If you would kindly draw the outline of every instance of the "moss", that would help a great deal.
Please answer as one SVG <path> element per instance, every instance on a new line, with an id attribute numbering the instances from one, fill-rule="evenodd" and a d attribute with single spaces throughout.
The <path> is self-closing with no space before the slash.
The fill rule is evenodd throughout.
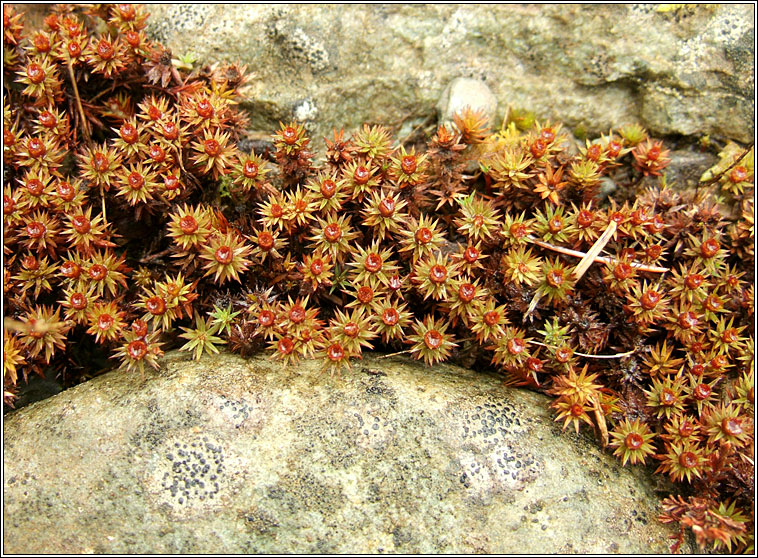
<path id="1" fill-rule="evenodd" d="M 417 131 L 400 141 L 386 125 L 367 125 L 346 135 L 336 130 L 322 161 L 304 123 L 283 119 L 267 141 L 242 141 L 250 122 L 240 107 L 249 73 L 238 64 L 190 67 L 144 33 L 147 15 L 142 8 L 106 5 L 53 11 L 40 30 L 22 26 L 23 16 L 6 5 L 4 74 L 11 86 L 4 95 L 4 200 L 5 404 L 13 405 L 20 379 L 36 373 L 60 374 L 67 386 L 85 380 L 106 354 L 130 372 L 159 367 L 162 351 L 177 346 L 198 358 L 222 344 L 242 354 L 266 350 L 284 365 L 315 357 L 329 373 L 348 374 L 363 352 L 374 349 L 411 355 L 431 365 L 450 360 L 481 370 L 494 367 L 507 383 L 552 393 L 562 425 L 594 429 L 603 446 L 633 423 L 653 436 L 647 457 L 664 459 L 674 441 L 666 437 L 667 422 L 685 416 L 708 425 L 689 452 L 712 465 L 680 485 L 713 495 L 706 505 L 716 510 L 726 500 L 751 510 L 753 497 L 741 466 L 752 449 L 752 399 L 729 386 L 748 386 L 754 351 L 750 328 L 754 322 L 752 206 L 754 193 L 753 153 L 730 143 L 697 191 L 677 192 L 666 183 L 671 151 L 634 122 L 591 139 L 582 126 L 568 134 L 560 123 L 540 122 L 530 110 L 513 109 L 503 129 L 495 134 L 482 111 L 464 107 L 449 126 Z M 671 381 L 682 387 L 717 380 L 723 405 L 736 398 L 730 417 L 749 433 L 750 443 L 731 444 L 708 422 L 714 411 L 684 389 L 678 404 L 663 412 L 644 395 L 670 367 Z M 671 364 L 648 365 L 647 354 L 669 339 Z M 703 283 L 703 296 L 680 288 L 690 275 Z M 744 545 L 740 528 L 724 524 L 729 542 Z M 695 504 L 669 510 L 664 518 L 678 522 Z M 547 323 L 562 331 L 559 346 L 546 340 Z"/>

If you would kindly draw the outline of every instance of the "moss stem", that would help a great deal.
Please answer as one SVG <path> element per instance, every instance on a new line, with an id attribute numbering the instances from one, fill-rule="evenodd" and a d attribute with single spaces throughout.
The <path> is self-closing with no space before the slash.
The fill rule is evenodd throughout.
<path id="1" fill-rule="evenodd" d="M 76 102 L 82 124 L 81 124 L 83 132 L 87 141 L 90 141 L 91 136 L 88 122 L 85 115 L 81 101 L 75 76 L 72 62 L 69 58 L 67 62 L 68 71 L 74 92 Z"/>

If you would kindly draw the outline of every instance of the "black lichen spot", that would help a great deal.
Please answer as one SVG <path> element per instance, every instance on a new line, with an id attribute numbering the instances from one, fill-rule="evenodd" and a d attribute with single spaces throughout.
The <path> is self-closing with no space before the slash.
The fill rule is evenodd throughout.
<path id="1" fill-rule="evenodd" d="M 188 444 L 173 443 L 174 448 L 186 448 L 177 450 L 178 459 L 174 453 L 168 452 L 164 456 L 170 467 L 170 472 L 164 472 L 162 486 L 165 492 L 170 493 L 172 499 L 179 505 L 189 505 L 193 499 L 203 501 L 207 498 L 213 498 L 219 491 L 219 483 L 215 482 L 224 471 L 223 463 L 223 454 L 221 446 L 215 446 L 204 438 L 202 442 L 194 441 Z M 210 469 L 208 462 L 212 460 L 219 464 L 213 475 L 209 475 Z M 213 487 L 209 488 L 212 481 Z"/>

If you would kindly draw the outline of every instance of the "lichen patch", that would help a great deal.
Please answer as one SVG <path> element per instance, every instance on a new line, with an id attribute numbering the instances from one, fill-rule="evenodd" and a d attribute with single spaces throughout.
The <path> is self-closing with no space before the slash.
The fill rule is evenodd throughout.
<path id="1" fill-rule="evenodd" d="M 151 496 L 150 501 L 159 509 L 168 510 L 178 516 L 185 516 L 222 507 L 224 502 L 235 492 L 242 475 L 241 462 L 225 448 L 226 444 L 207 435 L 200 435 L 187 432 L 185 436 L 180 433 L 169 438 L 155 450 L 148 462 L 148 469 L 144 478 L 144 485 Z"/>

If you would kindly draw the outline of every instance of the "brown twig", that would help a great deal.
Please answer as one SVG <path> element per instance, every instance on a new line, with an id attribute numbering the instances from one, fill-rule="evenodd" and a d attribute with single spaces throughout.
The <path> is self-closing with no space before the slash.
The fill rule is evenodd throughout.
<path id="1" fill-rule="evenodd" d="M 630 356 L 636 352 L 636 350 L 632 350 L 622 353 L 618 353 L 610 355 L 597 355 L 575 352 L 572 354 L 579 356 L 587 358 L 604 359 L 613 359 L 622 358 Z M 547 345 L 537 341 L 529 340 L 529 343 L 548 348 L 552 348 Z"/>
<path id="2" fill-rule="evenodd" d="M 533 243 L 539 246 L 562 254 L 581 258 L 581 260 L 574 269 L 573 274 L 577 282 L 584 275 L 592 263 L 597 262 L 609 264 L 613 264 L 619 261 L 611 257 L 600 256 L 599 254 L 607 244 L 615 233 L 617 229 L 617 224 L 611 220 L 603 233 L 586 253 L 558 246 L 542 241 L 530 236 L 528 239 Z M 642 271 L 647 271 L 661 273 L 665 273 L 669 269 L 654 266 L 650 266 L 636 262 L 631 262 L 630 265 Z M 533 297 L 527 310 L 524 315 L 523 321 L 531 317 L 533 312 L 542 296 L 538 290 Z"/>
<path id="3" fill-rule="evenodd" d="M 406 350 L 394 353 L 384 355 L 376 357 L 378 359 L 382 359 L 389 358 L 395 356 L 406 354 L 410 353 L 412 351 L 409 349 L 407 350 Z"/>
<path id="4" fill-rule="evenodd" d="M 541 298 L 541 295 L 539 291 L 537 291 L 530 302 L 529 306 L 526 311 L 522 320 L 522 322 L 525 322 L 527 318 L 530 318 L 530 321 L 532 321 L 531 317 L 538 303 Z"/>
<path id="5" fill-rule="evenodd" d="M 748 147 L 744 149 L 743 153 L 737 158 L 734 161 L 731 165 L 712 178 L 704 182 L 698 182 L 698 188 L 702 186 L 706 187 L 719 181 L 722 177 L 739 163 L 749 152 L 753 147 L 755 143 L 751 143 Z"/>
<path id="6" fill-rule="evenodd" d="M 531 242 L 543 248 L 557 252 L 566 255 L 583 258 L 587 255 L 586 253 L 551 244 L 532 237 L 527 237 Z M 640 271 L 659 273 L 669 272 L 668 268 L 648 265 L 633 261 L 629 264 Z M 608 264 L 614 264 L 620 261 L 615 258 L 607 256 L 596 256 L 593 261 Z"/>
<path id="7" fill-rule="evenodd" d="M 160 252 L 144 257 L 140 259 L 140 263 L 147 263 L 155 259 L 159 258 L 168 254 L 171 253 L 172 249 L 168 248 Z"/>
<path id="8" fill-rule="evenodd" d="M 615 221 L 610 220 L 604 232 L 596 241 L 590 249 L 576 266 L 573 272 L 574 277 L 577 282 L 580 279 L 595 260 L 595 259 L 605 247 L 617 230 L 617 225 Z"/>
<path id="9" fill-rule="evenodd" d="M 600 435 L 603 447 L 607 447 L 609 442 L 609 438 L 607 426 L 604 413 L 597 397 L 593 395 L 590 399 L 596 420 L 596 425 Z"/>

